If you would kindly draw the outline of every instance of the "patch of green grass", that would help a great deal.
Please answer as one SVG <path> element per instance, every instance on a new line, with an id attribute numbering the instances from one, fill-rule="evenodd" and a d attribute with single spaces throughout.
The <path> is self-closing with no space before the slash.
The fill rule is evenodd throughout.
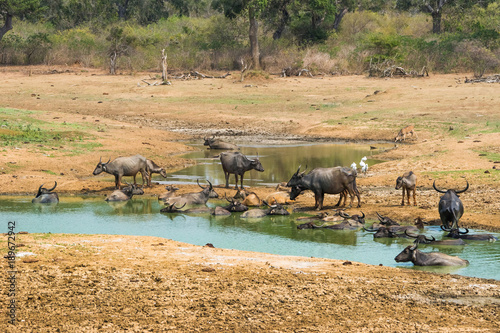
<path id="1" fill-rule="evenodd" d="M 486 150 L 472 150 L 477 153 L 485 156 L 480 156 L 486 159 L 496 161 L 500 161 L 500 153 L 490 152 Z"/>
<path id="2" fill-rule="evenodd" d="M 50 170 L 41 170 L 44 172 L 51 175 L 57 175 L 57 173 Z"/>
<path id="3" fill-rule="evenodd" d="M 42 121 L 35 118 L 34 115 L 42 112 L 34 111 L 20 110 L 4 108 L 0 108 L 0 146 L 6 147 L 21 146 L 25 146 L 29 148 L 34 148 L 38 151 L 50 150 L 54 148 L 60 149 L 63 145 L 67 151 L 71 151 L 72 155 L 76 155 L 87 152 L 101 145 L 93 141 L 93 137 L 81 131 L 87 128 L 96 128 L 94 127 L 87 127 L 71 123 L 54 123 Z"/>

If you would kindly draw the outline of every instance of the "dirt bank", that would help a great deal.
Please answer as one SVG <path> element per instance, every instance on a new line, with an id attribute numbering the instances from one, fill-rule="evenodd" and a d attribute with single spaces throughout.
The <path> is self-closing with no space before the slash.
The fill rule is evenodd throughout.
<path id="1" fill-rule="evenodd" d="M 3 111 L 2 135 L 9 130 L 8 124 L 29 122 L 61 141 L 32 142 L 30 138 L 5 145 L 0 158 L 2 171 L 0 175 L 1 193 L 34 194 L 40 184 L 56 181 L 62 197 L 72 194 L 103 195 L 113 191 L 113 178 L 105 176 L 92 176 L 92 171 L 99 160 L 140 153 L 172 171 L 194 163 L 177 155 L 190 149 L 183 140 L 200 140 L 203 136 L 217 134 L 238 142 L 267 139 L 282 141 L 303 138 L 310 140 L 391 141 L 399 129 L 409 124 L 415 125 L 419 138 L 380 153 L 375 157 L 388 161 L 372 167 L 358 179 L 364 213 L 371 217 L 377 212 L 408 223 L 418 216 L 427 221 L 437 219 L 437 195 L 431 184 L 437 179 L 441 187 L 462 188 L 467 180 L 472 186 L 461 197 L 466 208 L 461 225 L 500 231 L 499 172 L 500 146 L 498 106 L 500 101 L 499 86 L 494 84 L 462 84 L 459 75 L 433 75 L 429 78 L 380 80 L 357 76 L 347 77 L 254 79 L 241 82 L 225 79 L 174 81 L 172 86 L 148 86 L 142 81 L 148 74 L 109 76 L 99 72 L 80 68 L 0 68 L 0 107 Z M 1 322 L 0 327 L 14 331 L 121 331 L 127 329 L 138 331 L 324 331 L 498 331 L 499 296 L 498 282 L 454 276 L 431 274 L 331 260 L 275 256 L 186 245 L 163 239 L 142 237 L 53 235 L 24 235 L 19 240 L 40 261 L 26 264 L 19 259 L 19 326 L 14 329 Z M 412 169 L 418 176 L 418 206 L 400 206 L 401 194 L 394 187 L 396 176 Z M 315 201 L 311 194 L 304 194 L 293 207 L 312 207 Z M 146 195 L 156 195 L 164 191 L 163 185 L 146 189 Z M 263 197 L 275 188 L 251 188 Z M 330 210 L 337 197 L 328 197 L 325 207 Z M 180 193 L 193 190 L 193 186 L 182 186 Z M 7 245 L 2 237 L 1 249 L 5 253 Z M 4 297 L 1 304 L 5 310 L 8 299 Z M 358 207 L 347 210 L 357 214 Z M 2 271 L 6 271 L 6 262 L 2 262 Z"/>

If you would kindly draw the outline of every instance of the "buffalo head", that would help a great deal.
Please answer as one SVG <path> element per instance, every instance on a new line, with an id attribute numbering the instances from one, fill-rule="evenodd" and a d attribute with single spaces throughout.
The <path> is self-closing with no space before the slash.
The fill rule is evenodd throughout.
<path id="1" fill-rule="evenodd" d="M 226 194 L 225 197 L 225 199 L 230 203 L 228 206 L 224 207 L 223 208 L 230 212 L 243 212 L 248 210 L 248 207 L 243 204 L 237 200 L 231 198 L 227 198 Z"/>
<path id="2" fill-rule="evenodd" d="M 288 187 L 295 187 L 299 185 L 301 180 L 305 174 L 305 169 L 301 174 L 300 171 L 301 166 L 299 166 L 299 167 L 295 173 L 293 174 L 291 178 L 286 185 Z M 307 171 L 307 167 L 306 165 L 306 169 Z M 293 200 L 292 197 L 291 199 Z"/>
<path id="3" fill-rule="evenodd" d="M 100 160 L 93 172 L 93 175 L 97 175 L 103 172 L 106 172 L 107 168 L 107 164 L 110 162 L 110 158 L 107 163 L 102 163 L 102 158 L 100 158 Z"/>
<path id="4" fill-rule="evenodd" d="M 200 185 L 198 186 L 204 190 L 201 192 L 208 194 L 208 197 L 211 198 L 218 198 L 219 196 L 215 190 L 214 190 L 212 185 L 210 181 L 207 180 L 207 181 L 209 184 L 209 186 L 206 186 L 204 187 L 199 184 L 199 180 L 197 180 L 197 184 Z"/>
<path id="5" fill-rule="evenodd" d="M 415 250 L 417 249 L 418 245 L 418 243 L 414 243 L 414 245 L 410 245 L 408 246 L 400 253 L 395 257 L 395 261 L 398 262 L 402 262 L 415 261 Z"/>

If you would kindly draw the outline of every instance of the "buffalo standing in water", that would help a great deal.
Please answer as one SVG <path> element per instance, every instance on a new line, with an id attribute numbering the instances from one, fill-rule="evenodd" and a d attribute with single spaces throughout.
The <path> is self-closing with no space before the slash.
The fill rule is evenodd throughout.
<path id="1" fill-rule="evenodd" d="M 52 203 L 58 203 L 59 201 L 58 194 L 54 192 L 50 192 L 52 191 L 56 188 L 57 184 L 57 182 L 56 181 L 53 187 L 49 189 L 43 188 L 43 184 L 39 186 L 38 192 L 35 198 L 32 199 L 32 203 L 43 203 L 43 204 L 47 203 L 51 204 Z"/>
<path id="2" fill-rule="evenodd" d="M 241 178 L 241 188 L 243 188 L 243 181 L 244 173 L 253 169 L 263 173 L 264 169 L 258 158 L 251 160 L 246 157 L 246 156 L 239 152 L 224 152 L 220 154 L 220 159 L 225 176 L 226 182 L 226 188 L 229 188 L 229 175 L 234 174 L 236 183 L 235 188 L 238 189 L 238 176 L 242 177 Z"/>
<path id="3" fill-rule="evenodd" d="M 459 198 L 458 194 L 465 192 L 469 187 L 468 181 L 466 187 L 462 190 L 457 190 L 449 189 L 445 191 L 440 189 L 436 188 L 434 180 L 433 186 L 436 191 L 444 194 L 440 199 L 438 208 L 439 212 L 440 218 L 445 229 L 449 231 L 449 230 L 458 229 L 458 221 L 462 216 L 464 212 L 464 208 L 462 202 Z"/>

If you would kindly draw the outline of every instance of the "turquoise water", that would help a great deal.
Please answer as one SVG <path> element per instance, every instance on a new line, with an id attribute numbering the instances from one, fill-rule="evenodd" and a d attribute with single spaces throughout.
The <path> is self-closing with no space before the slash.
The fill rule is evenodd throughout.
<path id="1" fill-rule="evenodd" d="M 457 268 L 442 268 L 415 267 L 410 263 L 396 263 L 393 258 L 412 242 L 406 239 L 394 239 L 374 240 L 372 233 L 362 231 L 310 230 L 300 230 L 296 229 L 298 215 L 293 214 L 289 217 L 275 216 L 257 220 L 240 219 L 240 214 L 236 213 L 228 217 L 215 217 L 207 214 L 198 216 L 181 214 L 168 215 L 158 212 L 163 206 L 154 198 L 135 198 L 127 202 L 113 204 L 105 202 L 103 198 L 61 197 L 59 205 L 53 206 L 32 205 L 31 201 L 32 197 L 2 196 L 0 200 L 0 215 L 4 226 L 0 225 L 0 232 L 7 232 L 7 221 L 16 221 L 16 231 L 27 231 L 31 233 L 64 233 L 156 236 L 197 245 L 212 243 L 215 247 L 287 255 L 328 258 L 355 261 L 372 264 L 470 276 L 500 280 L 500 242 L 468 242 L 466 246 L 444 247 L 423 246 L 419 247 L 423 252 L 438 251 L 457 256 L 470 261 L 470 266 Z M 440 238 L 445 234 L 437 227 L 428 227 L 424 233 Z M 225 201 L 210 201 L 209 205 L 226 205 Z M 470 233 L 483 233 L 478 230 L 471 230 Z"/>

